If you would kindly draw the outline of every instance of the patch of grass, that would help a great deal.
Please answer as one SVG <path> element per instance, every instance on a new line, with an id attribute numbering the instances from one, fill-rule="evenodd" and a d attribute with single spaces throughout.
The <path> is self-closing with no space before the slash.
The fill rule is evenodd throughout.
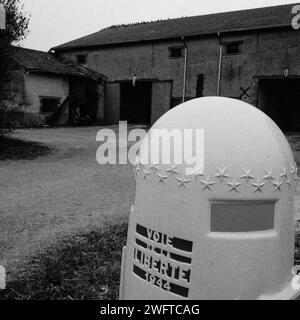
<path id="1" fill-rule="evenodd" d="M 128 224 L 125 223 L 106 227 L 102 230 L 96 230 L 86 234 L 76 236 L 65 240 L 55 246 L 51 247 L 31 258 L 19 272 L 13 281 L 9 282 L 6 291 L 0 291 L 0 300 L 118 300 L 121 267 L 122 249 L 126 242 Z M 297 225 L 296 238 L 295 264 L 300 264 L 300 221 Z"/>
<path id="2" fill-rule="evenodd" d="M 64 240 L 56 246 L 51 247 L 31 258 L 22 269 L 18 273 L 14 280 L 8 283 L 5 291 L 0 292 L 0 299 L 5 300 L 95 300 L 111 300 L 118 299 L 122 253 L 122 249 L 126 242 L 127 232 L 127 223 L 106 227 L 102 230 L 97 230 L 86 234 L 80 235 Z"/>
<path id="3" fill-rule="evenodd" d="M 4 161 L 7 160 L 31 160 L 40 156 L 44 156 L 49 154 L 51 150 L 50 148 L 44 145 L 34 142 L 26 141 L 15 139 L 10 137 L 0 136 L 0 160 Z"/>

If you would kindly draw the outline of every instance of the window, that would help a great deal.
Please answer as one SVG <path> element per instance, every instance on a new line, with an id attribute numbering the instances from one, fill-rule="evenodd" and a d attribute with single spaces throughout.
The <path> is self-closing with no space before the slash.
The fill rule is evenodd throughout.
<path id="1" fill-rule="evenodd" d="M 241 49 L 242 43 L 241 41 L 236 41 L 234 42 L 226 43 L 225 46 L 226 50 L 226 54 L 229 55 L 239 54 L 241 53 Z"/>
<path id="2" fill-rule="evenodd" d="M 82 64 L 83 65 L 87 63 L 87 56 L 85 54 L 81 54 L 76 56 L 76 61 L 78 64 Z"/>
<path id="3" fill-rule="evenodd" d="M 234 201 L 230 201 L 226 202 L 217 202 L 211 203 L 211 232 L 244 232 L 265 231 L 274 229 L 275 201 Z"/>
<path id="4" fill-rule="evenodd" d="M 184 47 L 182 46 L 180 47 L 170 47 L 169 50 L 169 57 L 172 58 L 179 58 L 183 57 Z"/>
<path id="5" fill-rule="evenodd" d="M 60 104 L 61 98 L 51 97 L 40 97 L 40 109 L 42 113 L 48 113 L 55 112 L 58 108 Z"/>

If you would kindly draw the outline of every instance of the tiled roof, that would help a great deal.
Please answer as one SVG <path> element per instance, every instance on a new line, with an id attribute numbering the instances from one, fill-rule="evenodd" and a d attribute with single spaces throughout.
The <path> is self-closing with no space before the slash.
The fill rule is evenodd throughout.
<path id="1" fill-rule="evenodd" d="M 12 65 L 14 69 L 15 68 L 21 68 L 27 71 L 33 72 L 46 73 L 58 74 L 72 76 L 83 77 L 92 79 L 97 80 L 101 80 L 106 78 L 105 76 L 67 60 L 61 60 L 57 58 L 51 53 L 18 47 L 11 47 L 11 57 L 13 61 Z"/>
<path id="2" fill-rule="evenodd" d="M 183 36 L 187 37 L 192 36 L 213 34 L 220 32 L 228 32 L 279 27 L 284 26 L 291 26 L 291 21 L 293 17 L 292 10 L 293 4 L 244 10 L 197 16 L 140 23 L 126 25 L 114 26 L 104 29 L 90 35 L 74 40 L 53 48 L 55 50 L 63 50 L 75 48 L 80 48 L 118 44 L 134 42 L 147 41 L 176 38 Z"/>

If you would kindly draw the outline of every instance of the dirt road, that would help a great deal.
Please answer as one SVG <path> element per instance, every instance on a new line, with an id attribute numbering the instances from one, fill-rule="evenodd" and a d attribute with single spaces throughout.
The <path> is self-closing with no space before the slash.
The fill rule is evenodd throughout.
<path id="1" fill-rule="evenodd" d="M 131 165 L 109 165 L 101 166 L 96 161 L 96 150 L 99 145 L 96 141 L 96 133 L 101 128 L 94 127 L 90 128 L 71 128 L 32 130 L 19 130 L 15 136 L 22 139 L 41 142 L 56 149 L 51 155 L 31 161 L 0 162 L 0 264 L 5 265 L 10 268 L 25 255 L 39 248 L 56 240 L 65 234 L 69 234 L 81 230 L 85 231 L 94 226 L 101 226 L 106 220 L 113 221 L 125 219 L 129 214 L 135 188 L 133 171 Z"/>

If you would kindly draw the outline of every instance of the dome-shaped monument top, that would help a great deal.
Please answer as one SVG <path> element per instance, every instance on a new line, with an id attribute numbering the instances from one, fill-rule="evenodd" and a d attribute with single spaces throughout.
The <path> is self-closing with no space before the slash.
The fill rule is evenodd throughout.
<path id="1" fill-rule="evenodd" d="M 292 275 L 294 243 L 294 190 L 297 171 L 292 152 L 284 135 L 273 121 L 258 109 L 242 101 L 226 98 L 208 97 L 191 100 L 171 110 L 155 123 L 142 143 L 135 168 L 137 188 L 135 202 L 130 218 L 127 246 L 124 250 L 122 278 L 120 296 L 125 299 L 226 299 L 293 298 L 298 292 L 292 285 Z"/>

